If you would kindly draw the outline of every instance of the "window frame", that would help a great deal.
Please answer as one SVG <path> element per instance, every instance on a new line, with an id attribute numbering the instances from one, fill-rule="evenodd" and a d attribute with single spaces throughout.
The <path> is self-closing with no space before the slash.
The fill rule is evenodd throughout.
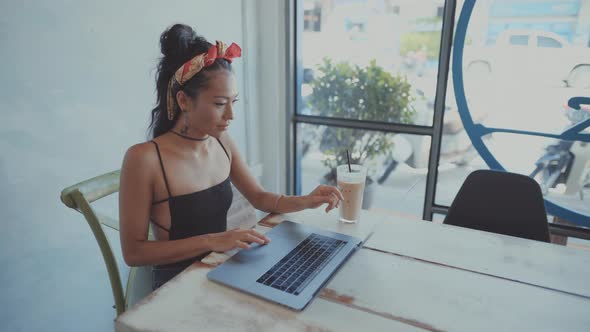
<path id="1" fill-rule="evenodd" d="M 287 193 L 296 194 L 300 189 L 301 176 L 296 153 L 297 149 L 297 125 L 301 123 L 357 129 L 375 130 L 389 133 L 408 134 L 430 136 L 431 142 L 422 219 L 432 221 L 434 214 L 447 214 L 449 206 L 435 204 L 435 200 L 442 135 L 443 119 L 448 83 L 455 24 L 455 17 L 457 4 L 457 0 L 446 0 L 444 6 L 436 88 L 433 121 L 431 126 L 414 125 L 368 121 L 299 114 L 297 112 L 301 105 L 301 87 L 303 80 L 302 56 L 300 47 L 302 40 L 303 24 L 299 24 L 299 18 L 303 18 L 303 11 L 302 0 L 291 0 L 286 7 L 287 25 L 287 54 L 290 54 L 287 61 L 287 115 L 286 122 L 288 139 L 286 148 L 287 160 Z M 575 237 L 590 240 L 590 229 L 581 227 L 549 223 L 549 228 L 552 234 Z"/>

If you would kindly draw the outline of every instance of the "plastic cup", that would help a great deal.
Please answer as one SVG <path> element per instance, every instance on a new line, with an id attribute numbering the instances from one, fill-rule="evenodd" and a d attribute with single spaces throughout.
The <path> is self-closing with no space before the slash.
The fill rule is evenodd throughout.
<path id="1" fill-rule="evenodd" d="M 344 200 L 340 203 L 339 214 L 339 221 L 346 223 L 354 223 L 358 222 L 362 205 L 364 189 L 366 180 L 367 168 L 361 165 L 355 164 L 350 164 L 351 172 L 348 164 L 337 166 L 337 185 L 343 196 Z"/>

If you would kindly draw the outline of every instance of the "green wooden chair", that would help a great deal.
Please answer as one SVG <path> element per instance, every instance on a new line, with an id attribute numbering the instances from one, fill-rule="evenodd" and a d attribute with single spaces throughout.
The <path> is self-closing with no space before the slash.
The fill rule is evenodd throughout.
<path id="1" fill-rule="evenodd" d="M 113 293 L 117 315 L 121 314 L 152 291 L 151 284 L 151 267 L 132 267 L 128 277 L 125 294 L 123 291 L 121 279 L 116 260 L 102 226 L 108 227 L 119 232 L 119 224 L 118 220 L 99 214 L 92 208 L 91 203 L 104 197 L 119 191 L 119 185 L 120 171 L 116 170 L 87 180 L 66 188 L 61 193 L 61 200 L 67 206 L 83 214 L 91 229 L 98 244 L 106 265 Z M 150 230 L 147 238 L 153 238 Z"/>

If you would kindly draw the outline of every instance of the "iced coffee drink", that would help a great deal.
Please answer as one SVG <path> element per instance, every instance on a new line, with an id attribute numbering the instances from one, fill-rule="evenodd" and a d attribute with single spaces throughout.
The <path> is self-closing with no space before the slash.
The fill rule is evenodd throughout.
<path id="1" fill-rule="evenodd" d="M 340 221 L 347 223 L 354 223 L 359 220 L 360 212 L 362 206 L 363 196 L 366 178 L 366 167 L 354 164 L 350 166 L 346 164 L 337 167 L 337 179 L 338 187 L 345 199 L 340 204 Z"/>

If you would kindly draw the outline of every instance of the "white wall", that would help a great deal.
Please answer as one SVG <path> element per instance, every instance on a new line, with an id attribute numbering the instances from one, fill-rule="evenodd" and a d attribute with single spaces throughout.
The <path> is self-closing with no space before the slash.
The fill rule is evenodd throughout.
<path id="1" fill-rule="evenodd" d="M 234 41 L 244 47 L 244 57 L 235 61 L 234 66 L 242 96 L 230 132 L 251 165 L 271 161 L 270 173 L 262 180 L 266 188 L 277 189 L 280 176 L 273 168 L 284 156 L 268 142 L 267 127 L 272 131 L 272 140 L 276 140 L 276 128 L 284 128 L 279 115 L 282 111 L 277 98 L 277 79 L 273 72 L 280 71 L 276 39 L 260 46 L 261 38 L 272 26 L 265 25 L 261 33 L 258 18 L 259 6 L 278 7 L 274 1 L 227 0 L 206 1 L 184 0 L 165 1 L 114 0 L 92 1 L 40 0 L 34 1 L 13 0 L 0 2 L 0 223 L 0 260 L 5 267 L 0 274 L 0 306 L 6 309 L 0 315 L 6 330 L 43 330 L 50 326 L 55 330 L 80 330 L 79 326 L 93 327 L 99 330 L 112 326 L 112 299 L 103 263 L 91 233 L 81 217 L 59 202 L 59 190 L 76 182 L 120 167 L 125 150 L 133 144 L 146 140 L 150 111 L 155 102 L 154 70 L 159 56 L 159 36 L 166 27 L 177 22 L 187 23 L 210 40 Z M 270 75 L 270 80 L 260 85 L 255 83 L 265 77 Z M 274 17 L 271 24 L 277 24 L 281 17 Z M 72 314 L 71 319 L 63 319 L 65 313 Z M 59 306 L 53 305 L 58 297 L 61 301 Z M 77 325 L 76 320 L 85 321 L 84 325 Z M 35 313 L 32 321 L 25 316 Z M 259 69 L 259 63 L 265 64 L 264 70 Z"/>
<path id="2" fill-rule="evenodd" d="M 154 89 L 154 69 L 159 56 L 159 34 L 173 22 L 185 22 L 211 40 L 218 39 L 243 44 L 241 0 L 225 0 L 204 2 L 194 1 L 176 1 L 164 3 L 160 1 L 12 1 L 1 5 L 0 37 L 2 41 L 0 51 L 0 106 L 2 121 L 0 125 L 2 178 L 8 179 L 9 186 L 18 186 L 34 177 L 39 179 L 60 178 L 59 185 L 64 185 L 119 167 L 123 153 L 130 145 L 145 140 L 149 113 L 155 102 Z M 246 151 L 246 122 L 239 109 L 231 131 L 242 151 Z M 243 64 L 239 60 L 234 63 L 239 85 L 243 87 Z"/>
<path id="3" fill-rule="evenodd" d="M 149 112 L 155 103 L 154 86 L 154 70 L 159 54 L 158 36 L 166 27 L 175 22 L 186 22 L 210 40 L 234 41 L 244 47 L 244 57 L 233 63 L 243 97 L 230 131 L 249 163 L 255 167 L 261 161 L 264 169 L 262 184 L 270 190 L 284 191 L 286 175 L 285 162 L 285 34 L 284 1 L 269 0 L 173 1 L 166 5 L 158 1 L 17 1 L 1 2 L 0 35 L 0 110 L 2 114 L 0 125 L 0 176 L 3 194 L 14 193 L 14 189 L 31 182 L 41 185 L 52 178 L 53 191 L 79 180 L 120 167 L 121 159 L 128 146 L 146 139 Z"/>

